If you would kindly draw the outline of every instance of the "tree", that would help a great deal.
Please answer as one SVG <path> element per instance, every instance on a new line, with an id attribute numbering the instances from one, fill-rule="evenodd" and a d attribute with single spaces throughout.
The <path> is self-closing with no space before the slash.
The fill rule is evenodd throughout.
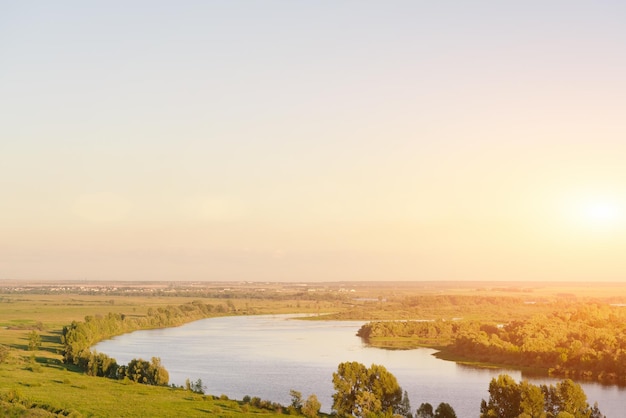
<path id="1" fill-rule="evenodd" d="M 339 416 L 357 415 L 357 395 L 365 390 L 368 371 L 366 366 L 357 362 L 345 362 L 339 364 L 337 372 L 333 374 L 333 384 L 336 391 L 333 395 L 333 408 Z"/>
<path id="2" fill-rule="evenodd" d="M 122 369 L 128 378 L 136 382 L 151 385 L 167 385 L 169 380 L 169 375 L 166 369 L 161 364 L 161 360 L 157 357 L 153 357 L 150 362 L 140 359 L 134 359 L 129 362 L 128 366 Z"/>
<path id="3" fill-rule="evenodd" d="M 185 385 L 186 389 L 195 393 L 201 394 L 205 394 L 206 388 L 206 386 L 205 386 L 200 378 L 199 378 L 194 382 L 190 382 L 190 380 L 186 379 Z"/>
<path id="4" fill-rule="evenodd" d="M 490 397 L 488 402 L 482 401 L 480 411 L 481 413 L 480 418 L 516 418 L 520 413 L 521 393 L 517 382 L 509 376 L 504 374 L 492 379 L 489 386 Z"/>
<path id="5" fill-rule="evenodd" d="M 169 380 L 169 374 L 167 370 L 162 366 L 161 361 L 159 357 L 152 357 L 151 362 L 149 367 L 149 371 L 151 378 L 152 383 L 150 384 L 164 386 L 168 384 Z M 199 378 L 197 382 L 201 389 L 202 383 L 200 379 Z"/>
<path id="6" fill-rule="evenodd" d="M 442 402 L 438 406 L 433 412 L 433 406 L 429 403 L 422 403 L 416 412 L 416 418 L 457 418 L 456 414 L 453 408 L 447 403 Z"/>
<path id="7" fill-rule="evenodd" d="M 317 396 L 315 394 L 311 394 L 307 399 L 302 406 L 301 411 L 303 415 L 310 418 L 317 417 L 319 413 L 320 407 L 321 409 L 321 404 L 318 400 Z"/>
<path id="8" fill-rule="evenodd" d="M 422 403 L 416 412 L 416 418 L 434 418 L 434 413 L 433 406 L 429 403 Z"/>
<path id="9" fill-rule="evenodd" d="M 522 413 L 527 415 L 528 417 L 537 418 L 545 417 L 544 409 L 545 407 L 545 400 L 541 388 L 526 381 L 522 381 L 519 385 L 520 393 L 520 409 Z"/>
<path id="10" fill-rule="evenodd" d="M 489 388 L 490 397 L 487 403 L 484 399 L 481 403 L 481 418 L 535 418 L 558 417 L 563 418 L 567 417 L 580 418 L 604 418 L 596 404 L 592 409 L 587 402 L 586 396 L 580 385 L 568 379 L 551 386 L 544 385 L 536 386 L 525 381 L 517 383 L 508 375 L 501 375 L 496 379 L 492 379 Z"/>
<path id="11" fill-rule="evenodd" d="M 38 350 L 41 346 L 41 338 L 39 334 L 34 330 L 28 334 L 28 348 L 31 352 L 32 351 Z"/>
<path id="12" fill-rule="evenodd" d="M 395 377 L 382 366 L 373 364 L 369 369 L 361 363 L 355 362 L 345 362 L 339 364 L 337 372 L 333 373 L 333 384 L 336 391 L 333 395 L 333 408 L 340 417 L 350 416 L 365 417 L 372 414 L 377 415 L 391 414 L 398 411 L 402 398 L 402 390 Z"/>
<path id="13" fill-rule="evenodd" d="M 441 402 L 435 411 L 435 413 L 434 418 L 457 418 L 456 414 L 453 408 L 447 403 Z"/>
<path id="14" fill-rule="evenodd" d="M 292 401 L 290 406 L 297 410 L 298 411 L 300 411 L 302 407 L 302 396 L 301 392 L 292 389 L 291 391 L 290 389 L 290 394 Z"/>
<path id="15" fill-rule="evenodd" d="M 407 391 L 404 391 L 404 393 L 401 401 L 396 411 L 395 412 L 400 415 L 407 418 L 412 418 L 411 407 L 410 402 Z"/>
<path id="16" fill-rule="evenodd" d="M 291 415 L 299 414 L 301 413 L 302 405 L 303 405 L 302 396 L 301 392 L 292 389 L 290 392 L 291 399 L 291 403 L 288 407 L 288 413 Z"/>
<path id="17" fill-rule="evenodd" d="M 369 370 L 369 386 L 372 392 L 381 403 L 381 411 L 397 413 L 401 405 L 403 392 L 394 375 L 387 371 L 384 366 L 372 364 Z"/>
<path id="18" fill-rule="evenodd" d="M 559 403 L 559 412 L 566 412 L 577 418 L 587 418 L 590 414 L 590 410 L 586 396 L 581 386 L 570 379 L 566 379 L 561 382 L 556 384 L 556 391 L 558 395 Z"/>
<path id="19" fill-rule="evenodd" d="M 592 406 L 591 411 L 590 418 L 605 418 L 607 417 L 603 415 L 599 409 L 598 404 L 599 403 L 595 402 L 593 408 Z"/>

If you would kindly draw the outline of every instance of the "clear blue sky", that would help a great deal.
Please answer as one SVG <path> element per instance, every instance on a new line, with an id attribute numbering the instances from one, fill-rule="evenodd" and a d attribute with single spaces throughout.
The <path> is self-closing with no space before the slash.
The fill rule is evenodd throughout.
<path id="1" fill-rule="evenodd" d="M 0 1 L 0 279 L 227 280 L 623 280 L 625 275 L 626 225 L 626 3 L 615 1 L 436 2 L 310 1 L 102 1 Z"/>

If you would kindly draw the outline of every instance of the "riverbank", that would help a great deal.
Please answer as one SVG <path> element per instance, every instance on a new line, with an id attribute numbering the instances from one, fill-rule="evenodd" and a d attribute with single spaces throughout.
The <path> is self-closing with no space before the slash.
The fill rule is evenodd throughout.
<path id="1" fill-rule="evenodd" d="M 260 408 L 242 400 L 232 400 L 220 394 L 204 395 L 177 388 L 137 384 L 126 380 L 114 380 L 88 376 L 74 365 L 63 363 L 63 352 L 62 335 L 64 326 L 83 320 L 85 316 L 104 317 L 109 312 L 137 317 L 145 317 L 150 309 L 157 310 L 180 303 L 189 303 L 191 298 L 172 298 L 72 295 L 0 295 L 0 395 L 0 416 L 12 416 L 33 415 L 44 417 L 68 416 L 75 417 L 89 416 L 110 417 L 180 416 L 197 417 L 211 415 L 222 415 L 236 418 L 243 417 L 262 416 L 270 418 L 282 416 L 285 408 L 269 401 L 264 403 L 274 409 Z M 265 300 L 253 305 L 247 300 L 230 300 L 236 312 L 229 312 L 238 316 L 247 307 L 263 313 L 293 311 L 297 301 L 279 301 L 272 303 Z M 34 331 L 40 337 L 40 347 L 29 351 L 29 335 Z M 206 300 L 211 303 L 228 305 L 222 300 Z M 201 318 L 188 318 L 193 321 Z"/>

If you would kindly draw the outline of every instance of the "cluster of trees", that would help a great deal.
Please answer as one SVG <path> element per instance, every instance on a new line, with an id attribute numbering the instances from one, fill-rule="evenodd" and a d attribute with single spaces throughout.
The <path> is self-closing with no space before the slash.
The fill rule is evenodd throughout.
<path id="1" fill-rule="evenodd" d="M 126 377 L 135 382 L 150 385 L 159 385 L 164 386 L 168 384 L 169 380 L 169 374 L 165 368 L 161 364 L 160 358 L 153 356 L 150 362 L 142 359 L 132 359 L 127 366 L 120 366 L 117 371 L 118 379 Z"/>
<path id="2" fill-rule="evenodd" d="M 82 364 L 83 357 L 80 364 L 88 375 L 121 380 L 128 379 L 138 383 L 153 385 L 167 385 L 169 381 L 169 373 L 161 363 L 160 358 L 154 357 L 149 361 L 141 359 L 133 359 L 126 365 L 118 365 L 115 359 L 103 353 L 99 353 L 91 350 L 86 365 Z"/>
<path id="3" fill-rule="evenodd" d="M 359 362 L 344 362 L 339 364 L 337 372 L 333 373 L 333 384 L 336 391 L 333 395 L 333 409 L 340 417 L 353 416 L 360 417 L 381 416 L 397 414 L 404 416 L 411 412 L 406 391 L 403 398 L 403 392 L 394 375 L 387 371 L 384 366 L 374 364 L 369 368 Z"/>
<path id="4" fill-rule="evenodd" d="M 388 339 L 396 339 L 398 338 L 409 339 L 417 344 L 424 345 L 441 345 L 453 343 L 455 337 L 462 327 L 466 326 L 467 323 L 463 323 L 456 321 L 446 321 L 438 320 L 436 321 L 394 321 L 372 322 L 365 324 L 358 330 L 357 335 L 369 342 L 376 340 L 381 341 Z"/>
<path id="5" fill-rule="evenodd" d="M 212 305 L 203 303 L 199 301 L 194 301 L 183 305 L 154 308 L 150 308 L 145 316 L 127 316 L 123 314 L 111 313 L 104 316 L 86 316 L 84 321 L 73 321 L 70 325 L 63 328 L 62 337 L 62 343 L 64 347 L 64 359 L 66 363 L 78 365 L 85 369 L 90 357 L 90 347 L 100 341 L 119 335 L 137 330 L 177 326 L 187 322 L 212 316 L 218 314 Z"/>
<path id="6" fill-rule="evenodd" d="M 407 394 L 399 385 L 395 377 L 382 366 L 374 364 L 369 368 L 357 362 L 347 362 L 339 364 L 337 372 L 333 374 L 333 383 L 336 391 L 333 395 L 333 409 L 339 417 L 362 417 L 457 418 L 454 410 L 448 403 L 442 402 L 435 410 L 430 403 L 422 403 L 413 416 Z M 480 408 L 480 418 L 604 418 L 596 403 L 592 408 L 588 403 L 586 396 L 580 385 L 567 378 L 555 385 L 535 385 L 525 381 L 517 382 L 508 375 L 503 374 L 491 380 L 489 387 L 490 398 L 486 401 L 482 400 Z M 294 404 L 298 404 L 301 396 L 296 391 L 298 403 L 294 399 Z"/>
<path id="7" fill-rule="evenodd" d="M 153 358 L 150 362 L 140 359 L 134 359 L 127 365 L 118 365 L 115 359 L 91 349 L 93 345 L 102 340 L 134 330 L 175 326 L 198 319 L 209 317 L 216 314 L 213 306 L 197 301 L 178 306 L 170 306 L 163 308 L 149 309 L 147 315 L 142 317 L 128 317 L 122 314 L 110 313 L 105 316 L 87 316 L 83 322 L 73 321 L 70 325 L 63 328 L 61 340 L 64 347 L 63 358 L 65 363 L 75 365 L 82 369 L 89 375 L 120 379 L 128 378 L 136 382 L 154 385 L 163 385 L 168 383 L 169 377 L 167 371 L 161 364 L 159 358 Z"/>
<path id="8" fill-rule="evenodd" d="M 433 406 L 429 403 L 422 403 L 416 412 L 415 418 L 456 418 L 456 414 L 453 408 L 447 403 L 443 402 L 438 405 L 437 409 L 433 409 Z M 407 418 L 411 418 L 410 414 Z"/>
<path id="9" fill-rule="evenodd" d="M 537 386 L 525 381 L 518 383 L 508 375 L 501 375 L 497 378 L 492 379 L 489 386 L 489 401 L 481 400 L 480 418 L 546 418 L 550 417 L 563 418 L 604 418 L 596 403 L 592 408 L 588 403 L 586 396 L 581 387 L 570 379 L 566 379 L 554 385 L 543 385 Z"/>
<path id="10" fill-rule="evenodd" d="M 292 400 L 291 404 L 288 409 L 290 413 L 294 412 L 299 413 L 305 416 L 310 418 L 317 417 L 320 409 L 321 408 L 321 404 L 315 394 L 311 394 L 306 400 L 303 400 L 301 392 L 293 390 L 291 390 L 290 393 Z"/>
<path id="11" fill-rule="evenodd" d="M 456 355 L 475 360 L 521 367 L 532 367 L 545 370 L 554 376 L 594 379 L 607 382 L 626 383 L 626 310 L 621 307 L 592 304 L 580 304 L 561 311 L 536 315 L 528 319 L 512 321 L 506 324 L 480 323 L 476 321 L 435 321 L 429 322 L 407 321 L 374 322 L 365 324 L 357 334 L 372 342 L 398 339 L 411 341 L 417 344 L 446 345 L 446 350 Z"/>
<path id="12" fill-rule="evenodd" d="M 406 417 L 412 416 L 407 392 L 402 390 L 393 374 L 387 371 L 385 367 L 381 365 L 372 364 L 370 368 L 358 362 L 345 362 L 339 364 L 337 372 L 333 373 L 333 384 L 336 391 L 333 395 L 333 410 L 341 417 L 351 416 L 362 417 L 375 417 L 400 415 Z"/>
<path id="13" fill-rule="evenodd" d="M 592 305 L 581 305 L 575 309 L 551 313 L 550 315 L 538 315 L 527 321 L 515 321 L 500 327 L 469 327 L 458 334 L 451 348 L 455 353 L 485 361 L 504 363 L 509 365 L 538 367 L 549 371 L 552 375 L 564 377 L 584 378 L 617 383 L 626 383 L 626 311 L 619 307 Z"/>

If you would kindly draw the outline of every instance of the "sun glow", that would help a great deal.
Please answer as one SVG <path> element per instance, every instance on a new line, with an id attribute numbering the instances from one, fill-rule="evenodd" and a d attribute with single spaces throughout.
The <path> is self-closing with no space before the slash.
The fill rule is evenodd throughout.
<path id="1" fill-rule="evenodd" d="M 620 210 L 618 206 L 612 202 L 602 201 L 591 202 L 582 207 L 582 214 L 587 220 L 593 224 L 614 224 L 620 217 Z"/>
<path id="2" fill-rule="evenodd" d="M 579 199 L 570 206 L 570 217 L 573 222 L 580 227 L 586 228 L 607 230 L 608 229 L 614 229 L 620 227 L 624 220 L 624 204 L 615 197 L 589 197 Z"/>

